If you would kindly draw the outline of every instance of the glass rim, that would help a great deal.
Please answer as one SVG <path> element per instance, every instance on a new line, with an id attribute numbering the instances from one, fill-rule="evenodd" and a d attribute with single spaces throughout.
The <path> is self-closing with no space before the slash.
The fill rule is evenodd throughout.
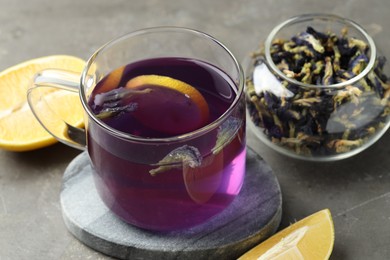
<path id="1" fill-rule="evenodd" d="M 320 13 L 312 13 L 310 14 L 305 14 L 292 17 L 281 23 L 273 28 L 266 39 L 264 44 L 265 52 L 265 57 L 267 62 L 272 69 L 274 71 L 284 80 L 288 82 L 301 87 L 325 89 L 334 88 L 334 89 L 341 88 L 351 85 L 355 83 L 365 77 L 372 69 L 374 67 L 377 54 L 376 46 L 372 38 L 360 25 L 353 21 L 349 19 L 336 15 L 332 14 Z M 342 24 L 348 25 L 354 28 L 361 33 L 367 42 L 370 52 L 369 61 L 367 65 L 363 71 L 357 75 L 350 79 L 346 81 L 333 84 L 325 85 L 307 84 L 288 77 L 277 67 L 272 58 L 270 51 L 272 44 L 273 39 L 274 39 L 278 32 L 282 30 L 286 26 L 303 22 L 311 20 L 326 21 L 334 21 L 338 22 Z"/>
<path id="2" fill-rule="evenodd" d="M 165 143 L 178 142 L 197 137 L 214 129 L 222 124 L 230 115 L 232 111 L 238 104 L 240 99 L 244 92 L 244 74 L 241 65 L 231 51 L 221 42 L 210 35 L 201 31 L 184 27 L 166 26 L 162 26 L 158 27 L 151 27 L 138 30 L 125 34 L 108 42 L 97 49 L 94 54 L 91 55 L 86 64 L 81 75 L 80 82 L 80 97 L 83 108 L 91 119 L 103 129 L 109 132 L 115 136 L 121 138 L 135 142 L 150 143 Z M 127 39 L 135 36 L 148 34 L 156 32 L 177 32 L 190 34 L 210 40 L 223 49 L 233 62 L 238 73 L 238 80 L 236 97 L 225 112 L 215 120 L 202 127 L 190 132 L 170 137 L 160 138 L 151 138 L 138 136 L 123 132 L 109 126 L 95 116 L 88 104 L 85 90 L 85 86 L 90 78 L 88 75 L 88 71 L 94 63 L 97 57 L 104 51 Z M 235 84 L 237 83 L 233 80 Z"/>

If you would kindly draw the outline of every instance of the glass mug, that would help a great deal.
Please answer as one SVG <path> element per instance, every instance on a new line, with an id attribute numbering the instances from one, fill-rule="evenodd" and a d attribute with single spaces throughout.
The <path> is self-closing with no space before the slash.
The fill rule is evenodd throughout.
<path id="1" fill-rule="evenodd" d="M 95 186 L 101 199 L 110 210 L 126 222 L 141 228 L 159 231 L 170 231 L 194 226 L 203 223 L 225 209 L 239 193 L 245 174 L 245 160 L 246 156 L 244 82 L 243 72 L 237 60 L 225 46 L 211 36 L 195 30 L 173 27 L 161 27 L 141 30 L 125 35 L 106 44 L 93 54 L 86 64 L 81 76 L 67 71 L 47 70 L 38 74 L 28 92 L 28 102 L 34 114 L 43 126 L 60 141 L 73 147 L 87 150 L 91 164 Z M 206 99 L 211 112 L 217 105 L 219 98 L 229 96 L 229 102 L 222 114 L 201 128 L 182 134 L 165 137 L 143 137 L 119 130 L 103 122 L 91 107 L 91 98 L 96 87 L 115 70 L 124 66 L 127 71 L 138 73 L 136 67 L 131 70 L 133 64 L 144 61 L 152 61 L 151 65 L 156 65 L 153 58 L 164 62 L 158 65 L 165 69 L 165 62 L 175 62 L 179 59 L 199 62 L 219 72 L 211 74 L 211 78 L 218 76 L 229 82 L 229 90 L 219 85 L 206 91 L 215 99 Z M 71 125 L 52 114 L 50 117 L 47 112 L 41 115 L 40 111 L 51 109 L 44 101 L 46 89 L 58 91 L 71 91 L 79 94 L 84 112 L 85 130 Z M 184 72 L 177 67 L 173 72 L 177 77 L 182 73 L 185 80 L 203 82 L 204 78 Z M 65 133 L 58 130 L 66 128 Z M 57 127 L 64 124 L 64 128 Z"/>

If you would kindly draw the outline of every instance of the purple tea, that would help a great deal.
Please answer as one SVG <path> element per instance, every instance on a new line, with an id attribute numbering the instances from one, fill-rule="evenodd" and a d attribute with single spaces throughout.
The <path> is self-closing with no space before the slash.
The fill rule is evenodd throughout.
<path id="1" fill-rule="evenodd" d="M 199 60 L 183 58 L 156 58 L 132 63 L 113 71 L 98 83 L 89 97 L 89 105 L 96 117 L 110 127 L 109 132 L 91 122 L 87 126 L 89 153 L 94 166 L 96 186 L 102 199 L 111 210 L 127 222 L 148 229 L 168 231 L 193 226 L 201 223 L 220 212 L 228 206 L 239 192 L 242 185 L 245 172 L 245 115 L 244 102 L 239 101 L 230 115 L 224 115 L 236 98 L 238 89 L 228 75 L 215 66 Z M 126 138 L 128 134 L 143 140 L 137 141 Z M 191 132 L 193 137 L 185 138 Z"/>

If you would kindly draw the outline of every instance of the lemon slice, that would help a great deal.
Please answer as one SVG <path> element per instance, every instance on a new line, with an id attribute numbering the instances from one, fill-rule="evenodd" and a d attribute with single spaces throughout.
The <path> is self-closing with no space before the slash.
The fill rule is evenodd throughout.
<path id="1" fill-rule="evenodd" d="M 53 144 L 57 141 L 43 128 L 34 116 L 27 103 L 27 90 L 31 84 L 34 76 L 37 72 L 46 69 L 61 69 L 81 73 L 86 62 L 76 57 L 61 55 L 55 55 L 35 59 L 27 61 L 7 69 L 0 73 L 0 148 L 12 151 L 25 151 L 32 150 Z M 63 117 L 64 120 L 72 124 L 79 125 L 83 125 L 83 112 L 80 100 L 77 94 L 60 91 L 51 91 L 46 94 L 51 96 L 46 99 L 50 104 L 58 115 Z"/>
<path id="2" fill-rule="evenodd" d="M 95 95 L 98 94 L 102 93 L 107 92 L 116 88 L 117 88 L 123 75 L 123 74 L 125 67 L 126 66 L 122 66 L 112 71 L 100 84 L 100 86 L 98 90 L 93 90 L 95 91 Z"/>
<path id="3" fill-rule="evenodd" d="M 276 234 L 252 249 L 240 257 L 239 260 L 251 260 L 255 259 L 260 260 L 280 260 L 284 259 L 301 260 L 307 259 L 314 260 L 325 260 L 329 258 L 333 249 L 334 241 L 334 227 L 330 211 L 328 209 L 324 209 L 297 222 Z"/>
<path id="4" fill-rule="evenodd" d="M 128 81 L 125 88 L 135 88 L 146 85 L 155 85 L 160 86 L 174 90 L 178 91 L 185 95 L 194 102 L 200 110 L 201 116 L 203 122 L 207 122 L 209 115 L 209 108 L 207 103 L 203 96 L 197 89 L 190 85 L 184 82 L 170 77 L 157 75 L 143 75 L 134 78 Z"/>
<path id="5" fill-rule="evenodd" d="M 115 70 L 104 79 L 95 93 L 94 100 L 95 104 L 103 107 L 102 113 L 96 114 L 98 118 L 109 120 L 112 117 L 123 111 L 130 111 L 132 116 L 138 120 L 137 124 L 145 127 L 147 132 L 158 132 L 168 136 L 174 136 L 190 132 L 205 126 L 209 121 L 209 107 L 203 95 L 194 87 L 182 81 L 170 77 L 157 75 L 141 75 L 128 80 L 124 88 L 118 85 L 123 79 L 123 67 Z"/>

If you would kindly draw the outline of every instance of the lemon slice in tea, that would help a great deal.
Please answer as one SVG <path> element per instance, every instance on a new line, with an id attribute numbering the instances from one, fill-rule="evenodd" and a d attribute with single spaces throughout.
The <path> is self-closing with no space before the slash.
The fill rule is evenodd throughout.
<path id="1" fill-rule="evenodd" d="M 142 75 L 129 80 L 126 85 L 127 89 L 145 89 L 149 88 L 153 91 L 148 95 L 147 99 L 139 99 L 139 105 L 140 107 L 134 115 L 145 125 L 153 129 L 172 134 L 181 134 L 195 130 L 207 124 L 209 119 L 209 107 L 203 95 L 194 87 L 180 80 L 165 76 L 155 75 Z"/>

